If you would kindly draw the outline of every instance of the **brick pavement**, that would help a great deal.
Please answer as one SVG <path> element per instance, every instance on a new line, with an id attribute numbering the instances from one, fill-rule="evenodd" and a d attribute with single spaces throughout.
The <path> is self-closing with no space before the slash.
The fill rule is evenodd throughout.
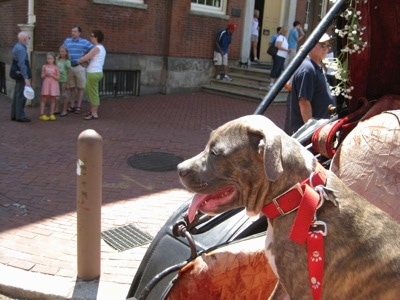
<path id="1" fill-rule="evenodd" d="M 232 119 L 254 112 L 258 103 L 199 92 L 189 94 L 167 95 L 155 95 L 127 98 L 110 98 L 103 101 L 100 107 L 98 120 L 84 121 L 81 115 L 73 114 L 53 122 L 39 122 L 39 107 L 26 107 L 27 116 L 33 119 L 31 123 L 10 122 L 10 99 L 0 95 L 0 293 L 8 293 L 19 297 L 49 299 L 125 299 L 129 287 L 148 245 L 119 252 L 101 240 L 101 275 L 99 281 L 83 283 L 76 280 L 76 181 L 77 136 L 86 129 L 95 129 L 103 137 L 103 186 L 102 231 L 131 223 L 154 236 L 167 219 L 191 194 L 182 188 L 175 172 L 151 172 L 134 169 L 127 164 L 128 158 L 136 153 L 156 151 L 168 152 L 188 158 L 201 151 L 207 141 L 210 130 Z M 285 105 L 278 104 L 270 106 L 266 113 L 278 126 L 283 127 Z"/>

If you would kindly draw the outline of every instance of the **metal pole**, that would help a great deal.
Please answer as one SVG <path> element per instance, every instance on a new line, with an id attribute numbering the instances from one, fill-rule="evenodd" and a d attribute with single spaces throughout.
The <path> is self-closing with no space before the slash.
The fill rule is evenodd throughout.
<path id="1" fill-rule="evenodd" d="M 293 74 L 303 61 L 311 50 L 326 31 L 331 24 L 335 17 L 337 17 L 340 12 L 346 8 L 348 4 L 348 0 L 337 0 L 335 3 L 313 31 L 307 40 L 304 44 L 300 49 L 292 61 L 277 80 L 273 86 L 266 95 L 253 114 L 263 114 L 265 111 L 285 85 Z"/>
<path id="2" fill-rule="evenodd" d="M 102 138 L 95 130 L 89 129 L 82 132 L 78 138 L 77 184 L 77 256 L 78 278 L 84 280 L 94 280 L 100 276 L 101 226 L 102 183 Z"/>

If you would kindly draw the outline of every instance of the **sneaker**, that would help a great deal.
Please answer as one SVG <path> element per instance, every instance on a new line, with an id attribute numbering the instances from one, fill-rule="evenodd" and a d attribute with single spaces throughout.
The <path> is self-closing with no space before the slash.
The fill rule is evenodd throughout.
<path id="1" fill-rule="evenodd" d="M 223 77 L 223 80 L 230 81 L 232 81 L 232 78 L 230 76 L 226 75 Z"/>
<path id="2" fill-rule="evenodd" d="M 51 117 L 49 118 L 51 121 L 55 121 L 56 119 L 55 115 L 53 114 L 49 116 Z"/>
<path id="3" fill-rule="evenodd" d="M 259 62 L 258 58 L 254 58 L 254 62 L 256 63 L 260 63 Z"/>
<path id="4" fill-rule="evenodd" d="M 217 80 L 221 80 L 221 75 L 219 73 L 216 77 Z"/>
<path id="5" fill-rule="evenodd" d="M 44 114 L 40 116 L 39 119 L 43 121 L 48 121 L 51 119 L 49 117 Z"/>

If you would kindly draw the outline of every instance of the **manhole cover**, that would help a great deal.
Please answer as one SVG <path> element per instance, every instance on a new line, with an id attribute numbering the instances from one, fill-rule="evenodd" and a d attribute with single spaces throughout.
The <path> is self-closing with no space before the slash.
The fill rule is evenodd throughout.
<path id="1" fill-rule="evenodd" d="M 152 241 L 152 236 L 131 224 L 108 230 L 101 233 L 101 236 L 105 242 L 115 249 L 119 251 L 123 251 L 149 243 Z"/>
<path id="2" fill-rule="evenodd" d="M 184 160 L 183 158 L 170 153 L 160 152 L 149 152 L 145 153 L 139 153 L 132 156 L 128 158 L 128 162 L 131 167 L 142 170 L 162 172 L 167 171 L 172 171 L 176 170 L 177 165 Z"/>

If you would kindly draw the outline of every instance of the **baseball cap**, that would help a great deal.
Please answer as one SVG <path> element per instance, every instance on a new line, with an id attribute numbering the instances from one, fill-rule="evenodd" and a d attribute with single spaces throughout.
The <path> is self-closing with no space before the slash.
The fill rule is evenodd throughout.
<path id="1" fill-rule="evenodd" d="M 34 99 L 35 95 L 35 93 L 31 86 L 25 86 L 24 91 L 24 96 L 29 100 L 30 100 Z"/>
<path id="2" fill-rule="evenodd" d="M 320 43 L 327 42 L 325 41 L 330 41 L 331 39 L 331 37 L 326 33 L 323 34 L 323 35 L 319 40 Z"/>
<path id="3" fill-rule="evenodd" d="M 236 29 L 236 25 L 231 23 L 229 25 L 228 23 L 227 29 L 234 30 Z"/>

